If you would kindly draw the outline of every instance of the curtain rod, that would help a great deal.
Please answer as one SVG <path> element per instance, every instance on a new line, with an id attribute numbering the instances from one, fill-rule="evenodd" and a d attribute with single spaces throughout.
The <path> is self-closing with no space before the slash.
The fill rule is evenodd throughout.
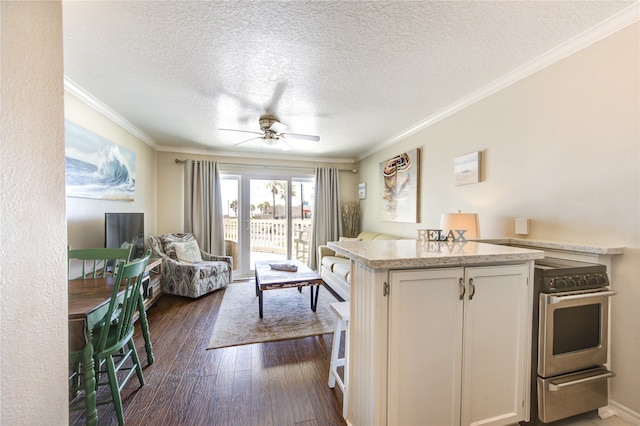
<path id="1" fill-rule="evenodd" d="M 276 168 L 276 169 L 285 167 L 286 168 L 294 169 L 307 170 L 314 169 L 314 167 L 289 166 L 280 166 L 258 165 L 247 164 L 233 163 L 225 163 L 221 162 L 220 165 L 229 166 L 240 166 L 247 167 L 266 168 L 264 169 L 272 168 Z M 349 172 L 356 173 L 359 171 L 356 169 L 338 169 L 338 171 L 345 172 Z M 175 164 L 183 164 L 188 160 L 175 159 Z M 199 160 L 193 160 L 196 161 L 201 161 Z"/>

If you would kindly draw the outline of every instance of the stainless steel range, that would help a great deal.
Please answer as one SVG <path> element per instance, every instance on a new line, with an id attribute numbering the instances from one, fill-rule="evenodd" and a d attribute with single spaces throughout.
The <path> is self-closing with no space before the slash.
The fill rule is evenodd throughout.
<path id="1" fill-rule="evenodd" d="M 608 320 L 609 298 L 616 293 L 608 288 L 609 282 L 604 265 L 551 258 L 546 258 L 535 262 L 534 283 L 534 309 L 532 347 L 531 424 L 547 423 L 597 409 L 608 404 L 608 379 L 616 375 L 603 366 L 607 361 L 608 345 Z"/>

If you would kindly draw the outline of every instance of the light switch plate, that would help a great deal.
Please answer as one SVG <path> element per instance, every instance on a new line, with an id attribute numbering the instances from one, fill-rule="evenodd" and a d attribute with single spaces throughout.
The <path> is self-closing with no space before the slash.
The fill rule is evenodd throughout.
<path id="1" fill-rule="evenodd" d="M 515 221 L 515 234 L 520 235 L 528 235 L 529 233 L 529 219 L 527 218 L 516 218 Z"/>

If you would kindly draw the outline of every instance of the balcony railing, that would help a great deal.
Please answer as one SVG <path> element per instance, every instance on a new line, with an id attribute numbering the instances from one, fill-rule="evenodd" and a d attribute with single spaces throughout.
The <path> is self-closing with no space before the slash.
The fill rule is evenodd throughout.
<path id="1" fill-rule="evenodd" d="M 287 251 L 287 219 L 252 219 L 250 222 L 250 251 L 286 255 Z M 304 220 L 300 219 L 292 219 L 293 241 L 293 256 L 298 259 L 306 262 L 308 255 L 308 251 L 311 223 L 309 219 Z M 224 224 L 225 240 L 238 242 L 238 222 L 237 218 L 224 218 Z"/>

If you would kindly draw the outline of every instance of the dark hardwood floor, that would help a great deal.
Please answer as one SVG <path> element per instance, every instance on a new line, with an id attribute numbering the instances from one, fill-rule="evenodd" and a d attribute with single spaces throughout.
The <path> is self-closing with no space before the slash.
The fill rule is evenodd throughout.
<path id="1" fill-rule="evenodd" d="M 132 377 L 122 392 L 125 424 L 133 425 L 346 425 L 342 415 L 342 392 L 338 389 L 329 389 L 327 385 L 332 339 L 332 334 L 278 342 L 274 342 L 211 350 L 205 350 L 225 291 L 221 290 L 195 300 L 163 294 L 156 304 L 147 311 L 156 362 L 148 366 L 142 337 L 138 323 L 136 327 L 135 343 L 143 364 L 145 386 L 140 388 L 136 377 Z M 112 404 L 98 406 L 99 425 L 118 425 Z M 84 411 L 71 413 L 70 425 L 84 425 Z M 104 399 L 108 390 L 102 387 L 97 399 Z"/>

